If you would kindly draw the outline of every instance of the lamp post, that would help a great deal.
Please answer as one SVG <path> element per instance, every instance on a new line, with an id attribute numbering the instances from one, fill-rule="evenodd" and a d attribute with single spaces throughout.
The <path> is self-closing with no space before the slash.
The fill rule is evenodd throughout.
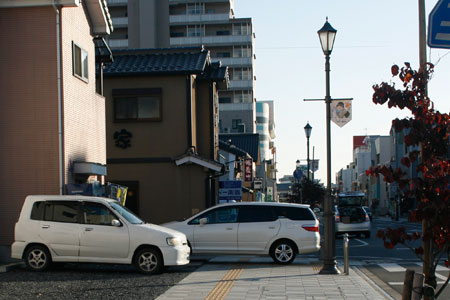
<path id="1" fill-rule="evenodd" d="M 310 178 L 310 168 L 309 151 L 309 141 L 311 134 L 312 128 L 308 122 L 304 128 L 306 137 L 307 139 L 307 175 L 308 181 Z"/>
<path id="2" fill-rule="evenodd" d="M 328 17 L 325 23 L 318 33 L 322 49 L 325 55 L 326 91 L 325 101 L 326 105 L 326 125 L 327 159 L 327 186 L 326 195 L 324 201 L 324 236 L 323 267 L 320 272 L 320 274 L 338 274 L 335 252 L 335 227 L 334 212 L 332 209 L 333 204 L 331 194 L 331 144 L 330 123 L 331 117 L 330 108 L 331 104 L 330 87 L 330 77 L 329 79 L 330 67 L 329 59 L 332 51 L 335 38 L 337 31 L 328 22 Z"/>

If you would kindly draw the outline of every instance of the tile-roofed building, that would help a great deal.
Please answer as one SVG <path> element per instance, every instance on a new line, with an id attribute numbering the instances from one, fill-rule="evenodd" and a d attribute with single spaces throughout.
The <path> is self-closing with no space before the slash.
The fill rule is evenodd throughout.
<path id="1" fill-rule="evenodd" d="M 249 155 L 246 151 L 236 146 L 230 142 L 222 140 L 219 140 L 219 148 L 222 150 L 232 153 L 238 157 L 244 157 L 244 158 L 248 155 Z"/>
<path id="2" fill-rule="evenodd" d="M 134 53 L 134 51 L 127 51 L 113 52 L 115 62 L 104 67 L 104 75 L 106 76 L 137 75 L 146 75 L 166 73 L 171 74 L 181 73 L 182 74 L 200 74 L 204 72 L 207 65 L 210 64 L 209 56 L 209 52 L 204 50 L 196 53 Z"/>
<path id="3" fill-rule="evenodd" d="M 128 186 L 132 197 L 127 196 L 125 205 L 140 216 L 144 220 L 157 224 L 188 217 L 195 213 L 218 203 L 218 177 L 224 169 L 219 160 L 219 140 L 218 115 L 219 111 L 218 86 L 227 85 L 228 77 L 227 68 L 220 65 L 211 63 L 208 51 L 198 47 L 177 49 L 135 49 L 119 51 L 113 51 L 114 62 L 104 68 L 106 109 L 108 181 Z"/>
<path id="4" fill-rule="evenodd" d="M 259 134 L 247 133 L 243 133 L 241 134 L 220 134 L 219 139 L 225 142 L 229 142 L 239 148 L 247 152 L 252 158 L 254 162 L 259 162 Z"/>

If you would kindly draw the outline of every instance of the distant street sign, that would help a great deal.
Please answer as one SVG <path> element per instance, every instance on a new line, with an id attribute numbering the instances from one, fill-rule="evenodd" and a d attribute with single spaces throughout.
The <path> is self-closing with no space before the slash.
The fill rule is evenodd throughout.
<path id="1" fill-rule="evenodd" d="M 429 16 L 428 35 L 428 43 L 429 47 L 436 48 L 445 48 L 450 49 L 450 0 L 439 0 L 431 12 Z"/>
<path id="2" fill-rule="evenodd" d="M 242 182 L 239 180 L 233 180 L 231 181 L 219 181 L 219 200 L 241 200 L 242 196 Z"/>

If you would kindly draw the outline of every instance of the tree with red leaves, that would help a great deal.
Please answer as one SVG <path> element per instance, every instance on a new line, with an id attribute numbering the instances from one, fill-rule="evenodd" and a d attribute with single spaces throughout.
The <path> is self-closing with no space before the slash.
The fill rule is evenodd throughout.
<path id="1" fill-rule="evenodd" d="M 435 290 L 437 286 L 435 272 L 440 260 L 445 260 L 445 265 L 449 268 L 450 252 L 450 190 L 449 186 L 450 168 L 449 150 L 450 116 L 435 110 L 433 104 L 427 95 L 427 83 L 433 74 L 434 66 L 429 63 L 418 71 L 413 70 L 409 63 L 405 63 L 405 67 L 400 68 L 396 65 L 391 67 L 392 76 L 399 78 L 402 83 L 402 89 L 397 89 L 394 83 L 383 83 L 374 85 L 373 103 L 382 105 L 386 103 L 389 108 L 396 107 L 400 109 L 409 109 L 413 115 L 407 118 L 393 120 L 392 125 L 396 132 L 406 131 L 405 144 L 409 146 L 416 146 L 421 151 L 412 151 L 406 156 L 401 159 L 401 164 L 407 168 L 411 168 L 411 163 L 417 162 L 417 177 L 411 178 L 400 168 L 394 169 L 390 166 L 380 166 L 372 167 L 366 171 L 366 175 L 375 176 L 382 175 L 384 180 L 389 183 L 397 182 L 405 197 L 415 197 L 418 206 L 411 212 L 409 219 L 412 222 L 420 222 L 422 226 L 422 233 L 418 232 L 411 234 L 407 233 L 405 227 L 394 229 L 378 230 L 377 237 L 383 239 L 385 247 L 391 249 L 399 243 L 409 248 L 423 261 L 423 271 L 425 279 L 425 286 L 432 286 Z M 440 295 L 450 280 L 450 274 L 445 283 L 435 294 L 436 298 Z M 434 297 L 425 295 L 426 300 Z"/>

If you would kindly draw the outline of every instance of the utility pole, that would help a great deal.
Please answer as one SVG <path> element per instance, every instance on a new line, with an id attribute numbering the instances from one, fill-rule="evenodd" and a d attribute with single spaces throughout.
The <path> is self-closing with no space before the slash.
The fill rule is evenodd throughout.
<path id="1" fill-rule="evenodd" d="M 418 0 L 419 29 L 419 59 L 420 67 L 425 73 L 427 60 L 426 55 L 426 33 L 425 4 L 425 0 Z M 422 271 L 425 276 L 425 283 L 430 286 L 436 289 L 436 278 L 432 272 L 433 255 L 432 252 L 432 241 L 430 237 L 429 240 L 423 240 L 423 266 Z M 431 230 L 430 225 L 428 221 L 424 219 L 422 222 L 422 234 L 425 235 Z M 425 294 L 423 300 L 430 300 L 434 299 L 434 296 L 427 295 Z M 425 93 L 424 97 L 427 97 L 427 85 L 425 85 Z"/>

